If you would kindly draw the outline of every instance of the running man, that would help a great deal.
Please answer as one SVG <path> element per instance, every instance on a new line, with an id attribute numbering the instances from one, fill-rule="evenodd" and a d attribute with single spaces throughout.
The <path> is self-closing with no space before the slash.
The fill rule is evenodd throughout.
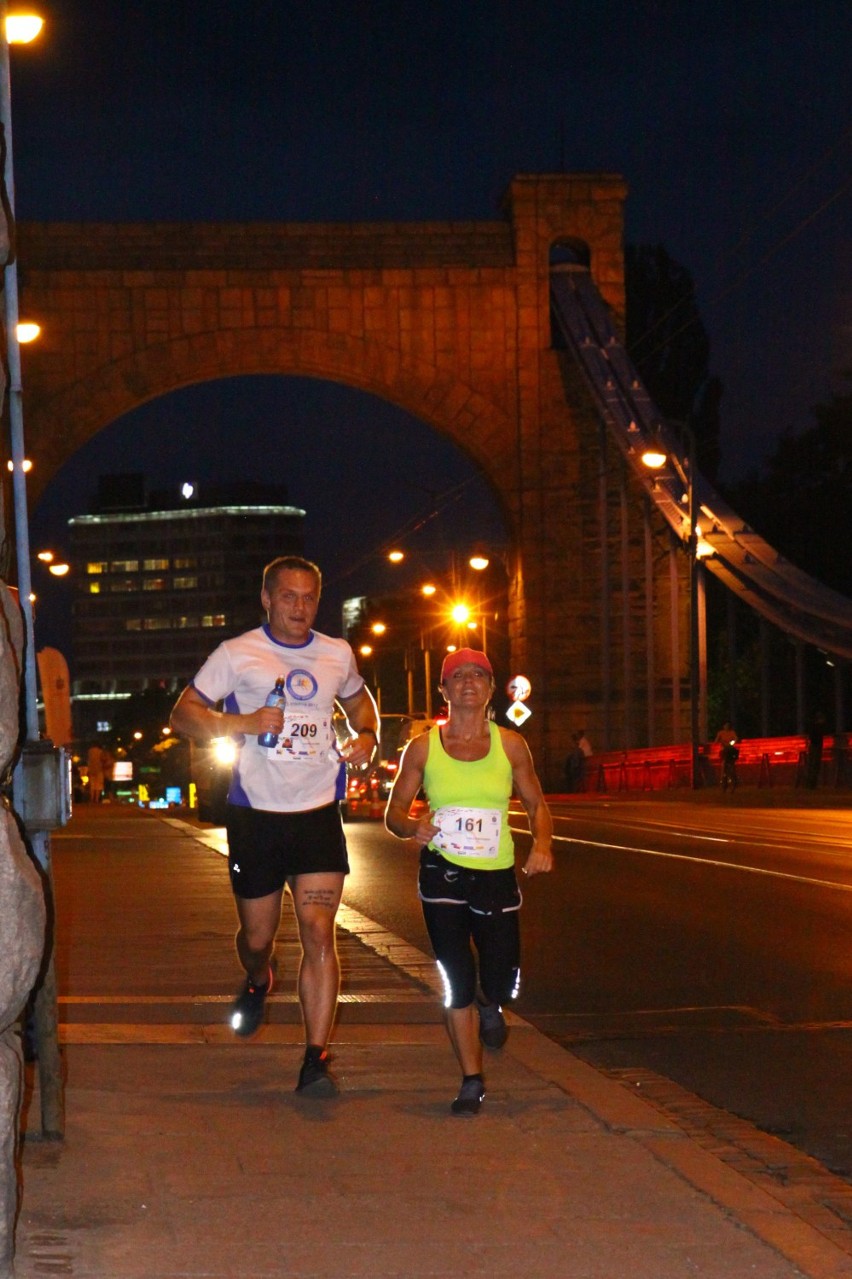
<path id="1" fill-rule="evenodd" d="M 349 865 L 338 801 L 345 785 L 345 762 L 336 750 L 332 719 L 336 702 L 347 717 L 352 734 L 344 759 L 355 766 L 369 764 L 377 750 L 379 727 L 376 705 L 359 672 L 349 643 L 312 630 L 321 591 L 321 573 L 315 563 L 290 555 L 273 560 L 264 571 L 260 598 L 268 620 L 264 625 L 221 643 L 204 664 L 172 709 L 173 730 L 199 740 L 232 735 L 239 750 L 228 796 L 226 823 L 230 876 L 239 923 L 235 949 L 247 976 L 232 1008 L 231 1024 L 237 1035 L 252 1036 L 263 1020 L 265 999 L 273 985 L 273 954 L 285 887 L 292 896 L 302 950 L 297 986 L 307 1042 L 296 1091 L 317 1096 L 335 1096 L 339 1086 L 330 1070 L 327 1046 L 336 1011 L 340 978 L 334 923 Z M 284 680 L 285 706 L 264 704 L 279 678 Z M 277 739 L 272 746 L 262 746 L 257 738 L 270 733 Z"/>

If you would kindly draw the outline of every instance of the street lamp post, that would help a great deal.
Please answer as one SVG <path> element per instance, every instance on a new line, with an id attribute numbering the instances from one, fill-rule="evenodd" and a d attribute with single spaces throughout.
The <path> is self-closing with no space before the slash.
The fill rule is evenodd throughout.
<path id="1" fill-rule="evenodd" d="M 699 543 L 696 504 L 696 443 L 694 433 L 685 422 L 681 427 L 687 443 L 686 467 L 676 453 L 654 448 L 648 449 L 642 456 L 643 464 L 654 471 L 671 462 L 684 488 L 687 510 L 687 529 L 684 541 L 688 557 L 690 724 L 690 787 L 696 790 L 700 785 L 700 728 L 702 695 L 701 680 L 702 650 L 699 599 L 699 581 L 700 567 L 698 557 Z"/>
<path id="2" fill-rule="evenodd" d="M 25 632 L 24 675 L 24 698 L 26 737 L 28 741 L 38 740 L 38 722 L 30 557 L 26 487 L 20 344 L 18 335 L 19 313 L 17 260 L 6 262 L 4 273 L 4 302 L 8 375 L 8 388 L 14 519 L 19 600 L 23 615 Z M 15 204 L 12 134 L 9 38 L 7 31 L 7 4 L 0 0 L 0 112 L 5 140 L 4 181 L 8 213 L 14 220 Z"/>
<path id="3" fill-rule="evenodd" d="M 690 740 L 691 762 L 690 776 L 692 790 L 700 787 L 700 756 L 699 752 L 700 696 L 699 611 L 698 588 L 699 584 L 698 543 L 696 516 L 695 467 L 696 450 L 694 433 L 689 427 L 683 426 L 687 435 L 688 449 L 687 466 L 688 520 L 689 526 L 687 546 L 689 561 L 689 621 L 690 643 Z"/>

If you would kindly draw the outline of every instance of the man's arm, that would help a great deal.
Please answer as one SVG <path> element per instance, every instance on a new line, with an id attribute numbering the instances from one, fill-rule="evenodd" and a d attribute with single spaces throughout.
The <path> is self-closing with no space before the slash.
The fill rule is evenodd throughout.
<path id="1" fill-rule="evenodd" d="M 197 740 L 201 740 L 237 734 L 248 736 L 270 732 L 278 734 L 283 729 L 284 717 L 280 707 L 262 707 L 252 713 L 244 714 L 219 711 L 210 706 L 193 686 L 189 685 L 182 692 L 171 713 L 170 724 L 174 731 Z"/>
<path id="2" fill-rule="evenodd" d="M 347 698 L 338 698 L 339 703 L 355 736 L 344 752 L 347 762 L 356 766 L 370 763 L 377 752 L 379 745 L 380 721 L 375 701 L 365 684 L 357 693 Z"/>

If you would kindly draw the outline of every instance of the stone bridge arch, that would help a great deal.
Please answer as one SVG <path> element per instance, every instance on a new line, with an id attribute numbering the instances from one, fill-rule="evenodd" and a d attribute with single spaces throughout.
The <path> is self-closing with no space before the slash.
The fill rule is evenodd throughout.
<path id="1" fill-rule="evenodd" d="M 94 370 L 86 382 L 70 385 L 28 420 L 28 441 L 38 441 L 39 470 L 37 494 L 70 455 L 118 418 L 146 402 L 194 384 L 238 376 L 267 375 L 311 377 L 340 383 L 389 401 L 449 437 L 482 467 L 500 500 L 506 501 L 502 479 L 515 427 L 502 408 L 453 375 L 417 359 L 405 359 L 375 340 L 306 329 L 286 334 L 246 325 L 232 334 L 221 331 L 205 334 L 203 342 L 184 336 L 170 338 Z"/>
<path id="2" fill-rule="evenodd" d="M 548 785 L 558 786 L 572 727 L 583 726 L 603 746 L 600 622 L 602 581 L 622 592 L 623 635 L 612 637 L 611 667 L 619 670 L 618 644 L 636 671 L 608 688 L 607 723 L 618 720 L 619 699 L 655 694 L 642 686 L 645 621 L 631 600 L 632 578 L 641 576 L 642 530 L 610 535 L 597 515 L 603 495 L 623 512 L 626 492 L 638 513 L 642 500 L 611 455 L 602 472 L 598 418 L 578 372 L 551 340 L 549 268 L 554 245 L 587 245 L 593 279 L 618 317 L 623 316 L 623 180 L 613 175 L 533 175 L 512 180 L 501 220 L 491 222 L 400 224 L 99 225 L 23 224 L 19 235 L 22 311 L 43 325 L 43 338 L 25 353 L 24 384 L 27 449 L 38 462 L 31 481 L 32 498 L 71 455 L 111 421 L 147 400 L 197 381 L 249 374 L 283 374 L 329 378 L 387 399 L 445 434 L 483 467 L 511 529 L 509 625 L 512 667 L 531 678 L 533 715 L 527 731 Z M 667 672 L 671 628 L 665 589 L 660 589 L 654 630 L 657 661 L 646 668 Z M 607 576 L 602 562 L 626 553 L 636 571 Z"/>

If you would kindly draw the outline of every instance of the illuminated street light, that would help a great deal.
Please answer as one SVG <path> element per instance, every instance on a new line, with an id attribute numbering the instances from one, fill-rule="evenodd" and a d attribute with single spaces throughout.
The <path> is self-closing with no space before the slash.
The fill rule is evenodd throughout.
<path id="1" fill-rule="evenodd" d="M 6 40 L 9 44 L 16 43 L 25 44 L 29 43 L 38 36 L 44 24 L 44 20 L 36 14 L 16 14 L 5 16 L 5 26 Z"/>
<path id="2" fill-rule="evenodd" d="M 53 562 L 55 557 L 53 552 L 49 550 L 45 550 L 37 553 L 37 558 L 44 563 L 49 564 Z"/>
<path id="3" fill-rule="evenodd" d="M 25 474 L 30 472 L 32 469 L 32 461 L 28 458 L 22 458 L 19 463 L 17 469 Z M 7 460 L 7 468 L 10 473 L 14 473 L 16 466 L 16 462 L 11 458 Z"/>
<path id="4" fill-rule="evenodd" d="M 57 577 L 64 577 L 70 572 L 70 564 L 63 562 L 51 563 L 48 567 L 49 573 Z"/>
<path id="5" fill-rule="evenodd" d="M 37 339 L 41 332 L 41 326 L 34 322 L 19 322 L 16 327 L 16 335 L 19 343 L 23 344 L 27 344 Z"/>

